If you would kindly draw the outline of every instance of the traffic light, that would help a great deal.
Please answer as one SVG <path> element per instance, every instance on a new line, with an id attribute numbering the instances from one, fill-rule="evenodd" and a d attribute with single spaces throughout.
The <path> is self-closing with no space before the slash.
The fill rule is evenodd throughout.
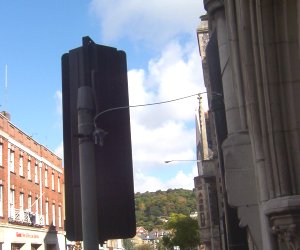
<path id="1" fill-rule="evenodd" d="M 98 238 L 99 244 L 109 239 L 130 238 L 134 236 L 136 232 L 132 158 L 130 124 L 127 76 L 126 56 L 125 52 L 109 47 L 95 44 L 89 37 L 83 37 L 83 46 L 72 50 L 62 56 L 62 75 L 63 109 L 64 157 L 65 179 L 66 213 L 66 232 L 68 240 L 77 241 L 82 241 L 81 201 L 80 188 L 79 144 L 78 123 L 77 102 L 78 88 L 84 86 L 90 86 L 93 91 L 94 108 L 93 113 L 95 128 L 94 135 L 95 143 L 94 150 L 95 154 L 97 187 L 95 191 L 97 195 Z"/>

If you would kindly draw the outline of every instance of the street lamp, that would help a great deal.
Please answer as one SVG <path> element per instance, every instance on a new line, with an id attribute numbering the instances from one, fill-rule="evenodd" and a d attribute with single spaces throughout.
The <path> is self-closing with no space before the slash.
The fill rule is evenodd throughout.
<path id="1" fill-rule="evenodd" d="M 196 160 L 167 160 L 163 162 L 167 163 L 179 161 L 187 161 L 196 162 L 200 162 L 203 160 L 198 160 L 194 159 Z"/>

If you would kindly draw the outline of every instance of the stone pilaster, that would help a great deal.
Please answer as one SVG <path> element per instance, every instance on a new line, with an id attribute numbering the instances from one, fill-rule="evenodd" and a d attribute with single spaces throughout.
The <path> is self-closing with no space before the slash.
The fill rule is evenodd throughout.
<path id="1" fill-rule="evenodd" d="M 212 29 L 211 33 L 214 33 L 217 38 L 217 44 L 220 63 L 220 67 L 225 107 L 227 128 L 228 135 L 223 143 L 222 148 L 224 160 L 226 191 L 229 205 L 236 207 L 240 210 L 242 208 L 243 212 L 239 211 L 239 215 L 244 217 L 242 219 L 241 227 L 249 227 L 249 221 L 259 221 L 257 220 L 250 220 L 254 218 L 247 215 L 249 214 L 253 215 L 253 211 L 257 212 L 257 208 L 253 210 L 253 206 L 257 206 L 257 199 L 255 191 L 255 182 L 252 161 L 251 146 L 249 136 L 246 130 L 245 119 L 243 113 L 243 105 L 241 105 L 239 98 L 237 82 L 234 81 L 232 73 L 232 63 L 228 38 L 227 24 L 224 9 L 224 1 L 204 1 L 206 10 L 208 11 Z M 236 233 L 233 225 L 228 225 L 228 228 L 232 227 L 228 232 L 229 249 L 231 249 L 232 245 L 237 244 Z M 235 223 L 232 217 L 225 222 L 228 224 Z M 260 238 L 255 237 L 255 245 L 259 244 Z M 254 229 L 259 232 L 259 226 Z M 239 246 L 241 247 L 246 249 L 246 246 Z M 244 212 L 250 210 L 252 212 Z M 212 58 L 207 58 L 208 61 Z"/>
<path id="2" fill-rule="evenodd" d="M 286 249 L 291 250 L 300 250 L 300 195 L 296 195 L 294 196 L 287 196 L 274 199 L 267 202 L 264 206 L 264 211 L 267 216 L 269 216 L 270 221 L 270 225 L 273 233 L 277 236 L 279 250 L 284 250 Z"/>
<path id="3" fill-rule="evenodd" d="M 207 0 L 203 2 L 210 18 L 210 27 L 216 32 L 217 36 L 225 104 L 228 134 L 222 146 L 225 167 L 226 187 L 229 204 L 238 207 L 241 225 L 247 227 L 258 249 L 299 249 L 299 214 L 292 208 L 292 204 L 300 193 L 300 156 L 299 152 L 300 144 L 300 123 L 298 107 L 300 106 L 300 48 L 300 6 L 299 1 L 293 0 L 278 1 L 270 0 L 245 1 L 241 0 Z M 282 204 L 282 208 L 279 212 L 275 207 Z M 280 239 L 277 243 L 274 238 Z M 253 222 L 254 217 L 258 223 Z"/>

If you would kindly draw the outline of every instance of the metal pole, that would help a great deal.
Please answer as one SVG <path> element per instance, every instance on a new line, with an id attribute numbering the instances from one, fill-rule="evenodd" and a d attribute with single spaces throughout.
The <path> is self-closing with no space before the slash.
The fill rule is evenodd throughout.
<path id="1" fill-rule="evenodd" d="M 99 249 L 98 238 L 98 229 L 97 208 L 96 185 L 95 159 L 93 133 L 94 129 L 93 120 L 93 107 L 94 109 L 92 89 L 90 86 L 83 86 L 78 89 L 78 102 L 77 100 L 78 117 L 79 150 L 80 175 L 81 191 L 82 222 L 82 228 L 84 247 L 85 250 L 94 250 Z"/>

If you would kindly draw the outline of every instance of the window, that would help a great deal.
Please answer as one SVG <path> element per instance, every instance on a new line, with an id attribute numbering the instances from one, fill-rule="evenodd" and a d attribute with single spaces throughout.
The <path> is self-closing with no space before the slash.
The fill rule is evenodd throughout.
<path id="1" fill-rule="evenodd" d="M 14 151 L 11 149 L 9 149 L 9 167 L 11 172 L 14 172 Z"/>
<path id="2" fill-rule="evenodd" d="M 38 213 L 39 201 L 37 197 L 35 200 L 35 211 L 37 215 Z"/>
<path id="3" fill-rule="evenodd" d="M 200 213 L 200 223 L 201 227 L 204 227 L 205 225 L 205 220 L 204 213 Z"/>
<path id="4" fill-rule="evenodd" d="M 3 145 L 4 144 L 0 143 L 0 166 L 3 166 Z"/>
<path id="5" fill-rule="evenodd" d="M 9 206 L 10 204 L 9 209 L 10 207 L 9 215 L 10 217 L 14 217 L 15 216 L 13 208 L 14 210 L 15 206 L 15 194 L 14 190 L 11 189 L 10 191 L 9 200 Z"/>
<path id="6" fill-rule="evenodd" d="M 55 226 L 55 204 L 52 204 L 52 225 Z"/>
<path id="7" fill-rule="evenodd" d="M 27 174 L 28 180 L 31 180 L 31 163 L 30 159 L 28 159 L 27 166 Z"/>
<path id="8" fill-rule="evenodd" d="M 38 165 L 36 162 L 35 167 L 34 173 L 35 177 L 35 183 L 38 183 Z"/>
<path id="9" fill-rule="evenodd" d="M 61 191 L 60 186 L 60 177 L 58 176 L 57 186 L 57 190 L 60 194 Z"/>
<path id="10" fill-rule="evenodd" d="M 22 176 L 23 176 L 23 157 L 21 154 L 19 157 L 19 175 Z"/>
<path id="11" fill-rule="evenodd" d="M 52 189 L 53 191 L 55 186 L 54 181 L 54 173 L 52 173 Z"/>
<path id="12" fill-rule="evenodd" d="M 62 227 L 62 220 L 61 217 L 62 219 L 61 214 L 61 206 L 59 206 L 58 209 L 58 219 L 59 227 Z"/>
<path id="13" fill-rule="evenodd" d="M 20 193 L 19 200 L 19 209 L 22 210 L 24 209 L 24 194 L 22 193 Z"/>
<path id="14" fill-rule="evenodd" d="M 11 189 L 10 192 L 10 207 L 13 208 L 14 208 L 15 202 L 15 194 L 14 190 Z"/>
<path id="15" fill-rule="evenodd" d="M 45 169 L 44 177 L 45 181 L 45 187 L 48 187 L 48 171 L 49 170 Z"/>
<path id="16" fill-rule="evenodd" d="M 31 244 L 31 250 L 38 250 L 40 248 L 41 244 Z"/>
<path id="17" fill-rule="evenodd" d="M 3 187 L 4 186 L 0 185 L 0 217 L 3 217 Z"/>
<path id="18" fill-rule="evenodd" d="M 24 244 L 25 243 L 12 243 L 11 245 L 11 249 L 14 250 L 18 250 L 22 249 L 22 248 Z"/>
<path id="19" fill-rule="evenodd" d="M 31 212 L 32 200 L 32 198 L 29 194 L 28 199 L 28 211 Z"/>
<path id="20" fill-rule="evenodd" d="M 45 224 L 48 225 L 49 225 L 49 205 L 48 201 L 46 201 L 45 206 Z"/>

